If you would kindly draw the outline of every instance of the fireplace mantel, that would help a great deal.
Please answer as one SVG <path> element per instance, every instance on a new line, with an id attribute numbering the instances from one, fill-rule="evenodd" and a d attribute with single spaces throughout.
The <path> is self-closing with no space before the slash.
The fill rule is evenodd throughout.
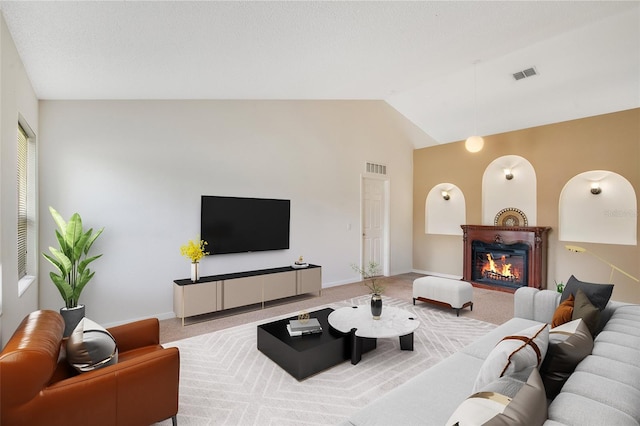
<path id="1" fill-rule="evenodd" d="M 521 243 L 527 244 L 531 248 L 528 269 L 528 286 L 538 288 L 546 288 L 546 265 L 547 249 L 548 245 L 547 236 L 550 227 L 519 227 L 497 226 L 473 225 L 461 225 L 463 232 L 464 253 L 463 258 L 463 279 L 479 287 L 488 287 L 480 283 L 476 283 L 472 281 L 472 241 L 479 241 L 490 243 L 508 244 Z"/>

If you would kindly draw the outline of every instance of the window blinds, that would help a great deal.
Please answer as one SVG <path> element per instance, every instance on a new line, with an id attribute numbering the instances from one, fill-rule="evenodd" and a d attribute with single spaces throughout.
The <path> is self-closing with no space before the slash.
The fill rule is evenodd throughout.
<path id="1" fill-rule="evenodd" d="M 17 189 L 18 195 L 18 220 L 17 229 L 18 269 L 18 279 L 23 278 L 27 273 L 27 180 L 27 176 L 28 166 L 27 162 L 28 156 L 28 138 L 26 133 L 22 127 L 18 124 L 17 175 L 17 179 L 18 185 Z"/>

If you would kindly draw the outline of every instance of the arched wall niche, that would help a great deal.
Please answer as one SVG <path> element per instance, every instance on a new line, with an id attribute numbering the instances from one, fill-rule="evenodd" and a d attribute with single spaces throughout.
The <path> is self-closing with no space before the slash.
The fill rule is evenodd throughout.
<path id="1" fill-rule="evenodd" d="M 637 245 L 637 201 L 634 189 L 630 182 L 622 176 L 614 172 L 601 170 L 582 172 L 570 179 L 563 188 L 560 195 L 559 208 L 559 240 L 564 241 L 585 242 L 626 245 Z M 601 193 L 593 194 L 591 190 L 593 184 L 599 186 Z"/>
<path id="2" fill-rule="evenodd" d="M 466 205 L 463 192 L 455 185 L 450 183 L 439 183 L 430 190 L 427 196 L 425 204 L 425 234 L 432 234 L 455 235 L 462 235 L 462 230 L 461 225 L 465 224 L 466 218 L 465 214 L 466 210 Z M 444 190 L 450 198 L 446 201 L 443 195 Z"/>
<path id="3" fill-rule="evenodd" d="M 506 155 L 496 159 L 487 166 L 483 175 L 482 186 L 482 225 L 494 225 L 495 216 L 504 208 L 516 208 L 525 214 L 528 226 L 537 226 L 536 181 L 536 174 L 534 168 L 528 160 L 520 156 L 514 155 Z M 511 179 L 506 178 L 507 170 L 513 175 Z"/>

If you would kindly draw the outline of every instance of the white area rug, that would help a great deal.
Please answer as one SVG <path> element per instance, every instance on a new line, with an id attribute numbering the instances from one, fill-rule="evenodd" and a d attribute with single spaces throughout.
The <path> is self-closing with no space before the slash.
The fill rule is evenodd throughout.
<path id="1" fill-rule="evenodd" d="M 377 349 L 364 354 L 361 361 L 356 366 L 347 361 L 299 382 L 257 349 L 257 325 L 298 314 L 298 312 L 178 341 L 166 345 L 180 348 L 181 363 L 178 425 L 334 425 L 342 422 L 373 400 L 386 393 L 495 328 L 494 324 L 456 316 L 455 311 L 436 308 L 420 302 L 414 307 L 410 301 L 384 298 L 384 305 L 402 308 L 414 313 L 421 323 L 414 335 L 414 351 L 400 351 L 398 339 L 378 339 Z M 321 306 L 315 309 L 327 307 L 335 308 L 369 303 L 369 295 Z M 170 419 L 157 425 L 171 425 Z"/>

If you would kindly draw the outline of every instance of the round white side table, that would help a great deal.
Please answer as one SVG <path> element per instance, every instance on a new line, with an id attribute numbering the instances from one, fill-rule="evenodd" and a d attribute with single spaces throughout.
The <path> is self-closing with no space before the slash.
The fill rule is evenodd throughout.
<path id="1" fill-rule="evenodd" d="M 351 362 L 355 365 L 361 360 L 363 339 L 393 338 L 399 336 L 401 350 L 413 350 L 413 333 L 421 323 L 410 312 L 399 308 L 383 306 L 382 314 L 379 320 L 373 319 L 370 306 L 366 305 L 340 308 L 332 312 L 328 318 L 329 324 L 338 331 L 351 334 Z"/>

